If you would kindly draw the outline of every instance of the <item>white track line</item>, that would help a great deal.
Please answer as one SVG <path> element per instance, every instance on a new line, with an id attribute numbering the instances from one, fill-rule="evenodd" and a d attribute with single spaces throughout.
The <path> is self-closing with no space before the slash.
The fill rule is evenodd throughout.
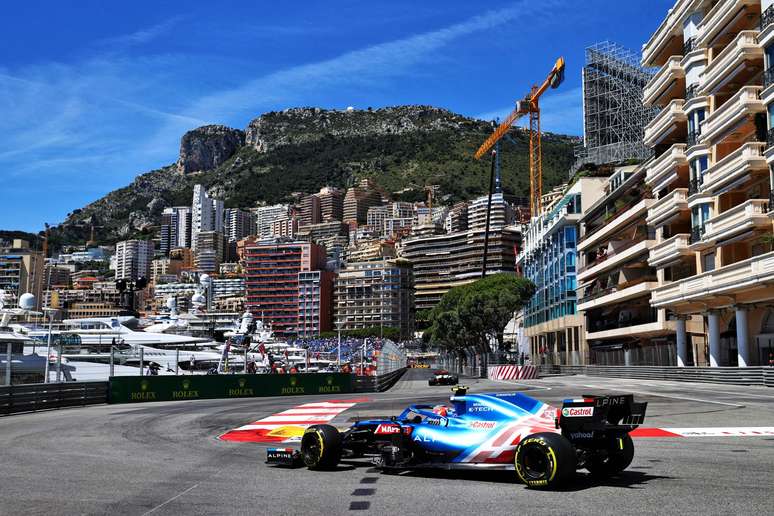
<path id="1" fill-rule="evenodd" d="M 146 516 L 152 513 L 187 493 L 200 485 L 198 483 L 193 485 L 187 489 L 181 492 L 173 497 L 158 505 L 143 514 L 143 516 Z"/>

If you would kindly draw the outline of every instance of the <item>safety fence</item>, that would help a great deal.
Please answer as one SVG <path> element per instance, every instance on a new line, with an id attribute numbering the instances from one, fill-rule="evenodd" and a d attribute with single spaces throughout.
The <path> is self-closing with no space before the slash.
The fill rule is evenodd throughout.
<path id="1" fill-rule="evenodd" d="M 101 381 L 99 382 L 78 382 L 27 384 L 23 384 L 0 387 L 0 414 L 5 415 L 51 409 L 107 403 L 108 397 L 108 382 Z"/>
<path id="2" fill-rule="evenodd" d="M 570 375 L 582 375 L 606 377 L 635 379 L 719 383 L 738 385 L 762 385 L 774 387 L 774 367 L 765 366 L 753 367 L 677 367 L 623 366 L 597 366 L 593 365 L 583 366 L 545 365 L 539 367 L 541 374 Z"/>
<path id="3" fill-rule="evenodd" d="M 406 367 L 403 367 L 382 375 L 376 376 L 356 376 L 354 386 L 355 392 L 382 392 L 391 388 L 403 375 L 406 371 Z"/>
<path id="4" fill-rule="evenodd" d="M 505 365 L 489 365 L 487 372 L 489 379 L 500 380 L 510 380 L 537 379 L 539 376 L 537 366 L 527 365 L 515 365 L 507 364 Z"/>

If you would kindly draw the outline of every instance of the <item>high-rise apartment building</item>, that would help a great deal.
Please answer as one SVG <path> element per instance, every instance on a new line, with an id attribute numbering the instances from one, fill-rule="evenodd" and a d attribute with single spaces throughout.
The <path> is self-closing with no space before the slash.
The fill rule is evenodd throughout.
<path id="1" fill-rule="evenodd" d="M 289 242 L 291 243 L 253 244 L 245 246 L 243 259 L 246 278 L 246 308 L 266 324 L 270 324 L 277 335 L 281 336 L 298 335 L 302 300 L 300 288 L 301 282 L 307 287 L 303 291 L 303 299 L 308 309 L 314 304 L 307 295 L 315 296 L 314 279 L 303 273 L 325 270 L 325 249 L 313 242 Z M 329 295 L 332 288 L 322 285 L 315 291 L 319 293 L 318 310 L 321 315 L 330 313 L 331 298 L 326 296 L 326 291 Z M 320 322 L 319 328 L 330 329 L 330 320 Z M 319 275 L 319 282 L 331 281 L 330 275 Z M 305 325 L 311 320 L 308 312 L 304 310 L 303 315 L 308 319 L 300 325 Z"/>
<path id="2" fill-rule="evenodd" d="M 154 252 L 154 245 L 152 241 L 138 240 L 119 241 L 116 245 L 116 268 L 115 279 L 121 279 L 136 280 L 142 277 L 150 279 L 150 267 Z"/>
<path id="3" fill-rule="evenodd" d="M 767 364 L 774 349 L 774 286 L 774 253 L 772 249 L 772 196 L 774 153 L 774 7 L 772 0 L 720 1 L 691 1 L 679 0 L 643 48 L 642 64 L 661 68 L 645 88 L 644 101 L 661 109 L 657 116 L 645 129 L 644 143 L 653 149 L 656 156 L 644 166 L 645 180 L 656 197 L 648 212 L 648 221 L 655 229 L 656 244 L 650 252 L 649 263 L 658 272 L 650 303 L 656 310 L 666 310 L 676 329 L 674 349 L 677 365 L 744 366 Z"/>
<path id="4" fill-rule="evenodd" d="M 335 258 L 340 258 L 344 250 L 349 245 L 349 228 L 347 224 L 336 221 L 323 223 L 299 227 L 296 237 L 300 240 L 313 242 L 325 247 L 328 257 Z"/>
<path id="5" fill-rule="evenodd" d="M 654 309 L 650 304 L 651 290 L 657 286 L 656 270 L 647 262 L 650 249 L 656 245 L 655 232 L 647 223 L 648 210 L 655 202 L 644 182 L 645 173 L 642 165 L 620 166 L 609 176 L 605 190 L 600 200 L 584 209 L 579 240 L 577 245 L 579 269 L 577 275 L 579 290 L 578 308 L 585 316 L 585 337 L 589 352 L 588 363 L 606 365 L 670 365 L 674 339 L 675 323 L 667 319 L 665 311 Z"/>
<path id="6" fill-rule="evenodd" d="M 385 221 L 391 213 L 391 206 L 373 206 L 368 209 L 367 213 L 366 224 L 372 228 L 377 235 L 384 235 Z"/>
<path id="7" fill-rule="evenodd" d="M 343 220 L 343 212 L 344 192 L 339 189 L 331 187 L 323 187 L 317 195 L 320 200 L 321 222 L 339 221 Z"/>
<path id="8" fill-rule="evenodd" d="M 346 267 L 340 271 L 336 280 L 335 293 L 335 327 L 345 330 L 369 328 L 394 328 L 400 330 L 401 338 L 407 339 L 413 337 L 414 321 L 414 296 L 412 267 L 406 260 L 380 260 L 374 261 L 348 263 Z"/>
<path id="9" fill-rule="evenodd" d="M 14 297 L 13 302 L 17 302 L 19 297 L 26 292 L 35 295 L 36 309 L 41 307 L 41 296 L 43 291 L 44 269 L 44 257 L 42 251 L 32 250 L 28 241 L 18 239 L 14 239 L 7 242 L 0 242 L 0 289 Z"/>
<path id="10" fill-rule="evenodd" d="M 281 237 L 294 238 L 298 232 L 299 222 L 296 216 L 288 216 L 276 220 L 272 223 L 270 236 L 275 237 Z"/>
<path id="11" fill-rule="evenodd" d="M 447 233 L 462 231 L 468 230 L 468 202 L 461 202 L 454 205 L 449 211 L 444 222 L 444 226 Z"/>
<path id="12" fill-rule="evenodd" d="M 366 224 L 368 209 L 373 206 L 378 206 L 383 204 L 384 192 L 369 179 L 363 179 L 359 184 L 348 189 L 344 198 L 343 217 L 343 221 L 353 221 L 359 224 Z"/>
<path id="13" fill-rule="evenodd" d="M 197 238 L 197 246 L 194 255 L 194 264 L 197 270 L 201 272 L 211 273 L 218 273 L 220 264 L 224 258 L 224 254 L 225 244 L 223 235 L 215 231 L 203 231 L 198 233 Z"/>
<path id="14" fill-rule="evenodd" d="M 192 248 L 196 250 L 197 244 L 197 236 L 200 232 L 211 231 L 217 232 L 223 234 L 223 215 L 224 209 L 222 200 L 210 198 L 203 186 L 198 184 L 194 186 L 192 209 Z"/>
<path id="15" fill-rule="evenodd" d="M 256 232 L 260 240 L 272 237 L 272 226 L 275 221 L 283 219 L 287 219 L 290 214 L 290 208 L 288 204 L 277 204 L 274 205 L 258 207 L 251 210 L 255 218 Z"/>
<path id="16" fill-rule="evenodd" d="M 311 194 L 313 195 L 308 195 L 302 198 L 299 213 L 299 225 L 306 225 L 317 224 L 321 222 L 321 204 L 320 199 L 317 195 Z"/>
<path id="17" fill-rule="evenodd" d="M 502 227 L 513 223 L 515 219 L 514 210 L 506 201 L 502 192 L 497 192 L 492 195 L 490 221 L 490 229 Z M 473 200 L 468 208 L 468 227 L 471 229 L 477 229 L 484 230 L 486 226 L 488 200 L 488 196 L 482 196 Z"/>
<path id="18" fill-rule="evenodd" d="M 580 177 L 570 186 L 562 185 L 562 195 L 543 205 L 543 212 L 533 218 L 524 228 L 522 247 L 517 263 L 524 276 L 535 284 L 537 290 L 524 309 L 523 320 L 524 334 L 529 339 L 531 356 L 534 363 L 538 363 L 538 357 L 554 364 L 583 364 L 587 355 L 583 316 L 578 312 L 576 295 L 577 281 L 577 244 L 580 231 L 579 224 L 584 208 L 593 205 L 602 196 L 607 177 Z"/>
<path id="19" fill-rule="evenodd" d="M 331 330 L 332 312 L 333 283 L 335 275 L 332 271 L 324 270 L 299 271 L 298 278 L 298 313 L 296 327 L 296 334 L 303 337 L 310 337 L 318 335 L 322 332 Z"/>
<path id="20" fill-rule="evenodd" d="M 400 244 L 399 256 L 410 261 L 413 267 L 415 290 L 415 303 L 417 309 L 431 309 L 439 302 L 442 295 L 455 286 L 468 284 L 482 277 L 483 253 L 485 231 L 482 229 L 448 234 L 423 234 L 402 240 Z M 487 274 L 504 272 L 514 274 L 516 270 L 516 257 L 521 241 L 521 233 L 518 228 L 511 226 L 490 229 Z"/>
<path id="21" fill-rule="evenodd" d="M 248 211 L 236 208 L 227 208 L 224 212 L 224 236 L 228 242 L 236 242 L 250 235 L 256 235 L 256 225 L 253 215 Z"/>
<path id="22" fill-rule="evenodd" d="M 165 208 L 162 213 L 162 221 L 160 239 L 160 251 L 166 256 L 172 248 L 191 247 L 192 213 L 191 207 L 184 207 L 177 207 Z"/>

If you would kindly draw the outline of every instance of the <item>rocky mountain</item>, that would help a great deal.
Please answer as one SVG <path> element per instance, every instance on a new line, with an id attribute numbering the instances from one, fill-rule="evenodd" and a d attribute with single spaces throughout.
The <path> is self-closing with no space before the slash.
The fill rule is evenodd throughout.
<path id="1" fill-rule="evenodd" d="M 298 108 L 266 113 L 251 121 L 244 131 L 219 125 L 203 126 L 182 136 L 179 157 L 176 163 L 138 176 L 133 182 L 68 215 L 66 221 L 57 227 L 52 243 L 83 243 L 94 224 L 98 241 L 111 242 L 131 237 L 151 237 L 160 220 L 161 211 L 165 206 L 190 205 L 194 183 L 204 184 L 210 192 L 225 199 L 226 207 L 251 207 L 257 204 L 292 201 L 302 194 L 315 192 L 325 185 L 345 187 L 364 177 L 370 177 L 400 200 L 422 199 L 425 185 L 439 185 L 441 198 L 450 203 L 486 192 L 490 160 L 475 161 L 472 154 L 491 131 L 490 123 L 429 106 L 400 106 L 372 110 L 328 110 L 317 108 Z M 503 143 L 501 152 L 503 185 L 506 194 L 524 196 L 528 195 L 528 138 L 523 130 L 514 129 L 512 140 Z M 579 142 L 577 138 L 545 133 L 543 138 L 544 190 L 564 181 L 573 159 L 573 146 Z"/>

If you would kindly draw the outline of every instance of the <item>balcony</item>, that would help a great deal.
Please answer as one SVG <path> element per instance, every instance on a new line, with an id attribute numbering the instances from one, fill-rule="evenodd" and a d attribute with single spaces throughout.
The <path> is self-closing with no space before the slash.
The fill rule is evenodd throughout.
<path id="1" fill-rule="evenodd" d="M 648 249 L 655 244 L 655 240 L 642 240 L 633 244 L 625 244 L 614 252 L 607 255 L 605 259 L 595 262 L 590 266 L 578 272 L 577 277 L 577 281 L 586 281 L 598 275 L 603 272 L 625 263 L 648 251 Z"/>
<path id="2" fill-rule="evenodd" d="M 685 154 L 686 144 L 674 144 L 665 152 L 656 158 L 647 165 L 646 176 L 645 181 L 654 191 L 658 191 L 666 187 L 678 178 L 677 169 L 682 166 L 687 166 L 688 162 Z"/>
<path id="3" fill-rule="evenodd" d="M 669 222 L 677 216 L 681 211 L 688 210 L 688 188 L 678 188 L 656 201 L 649 210 L 646 221 L 648 225 L 658 227 L 663 225 Z"/>
<path id="4" fill-rule="evenodd" d="M 591 233 L 585 235 L 582 240 L 578 242 L 577 249 L 581 251 L 601 242 L 606 238 L 610 238 L 617 231 L 624 227 L 646 212 L 655 201 L 652 199 L 643 199 L 621 214 L 616 216 L 604 225 L 596 229 Z"/>
<path id="5" fill-rule="evenodd" d="M 623 288 L 612 287 L 586 297 L 579 302 L 577 307 L 578 311 L 584 311 L 611 304 L 614 304 L 646 295 L 653 289 L 657 287 L 658 283 L 654 281 L 645 281 L 634 285 Z"/>
<path id="6" fill-rule="evenodd" d="M 657 105 L 662 106 L 677 96 L 682 96 L 685 85 L 685 72 L 681 64 L 681 56 L 672 56 L 653 78 L 649 82 L 645 87 L 643 91 L 643 105 L 648 106 Z"/>
<path id="7" fill-rule="evenodd" d="M 771 222 L 768 217 L 768 199 L 751 199 L 711 218 L 704 224 L 704 232 L 698 245 L 693 247 L 697 249 L 704 249 L 730 243 L 741 238 L 745 238 L 756 229 L 771 229 Z"/>
<path id="8" fill-rule="evenodd" d="M 699 301 L 706 302 L 719 295 L 725 296 L 726 303 L 734 300 L 728 295 L 745 295 L 749 297 L 744 302 L 754 302 L 755 287 L 763 286 L 767 283 L 774 282 L 774 252 L 765 254 L 681 280 L 657 288 L 652 291 L 651 305 L 658 308 Z M 761 288 L 765 296 L 770 296 L 770 291 Z"/>
<path id="9" fill-rule="evenodd" d="M 734 188 L 750 180 L 754 174 L 765 174 L 768 170 L 766 159 L 763 154 L 766 144 L 758 142 L 751 142 L 745 144 L 707 169 L 703 175 L 702 190 L 717 195 Z"/>
<path id="10" fill-rule="evenodd" d="M 690 242 L 690 234 L 678 234 L 652 247 L 648 259 L 648 263 L 651 267 L 660 268 L 677 261 L 683 257 L 691 256 L 694 252 L 689 248 Z"/>
<path id="11" fill-rule="evenodd" d="M 738 88 L 738 84 L 746 84 L 752 74 L 759 73 L 763 65 L 763 50 L 757 42 L 757 31 L 742 31 L 737 36 L 727 47 L 714 58 L 704 71 L 701 90 L 703 94 L 710 95 L 721 93 L 727 94 Z"/>
<path id="12" fill-rule="evenodd" d="M 720 0 L 705 15 L 699 28 L 699 34 L 697 38 L 697 45 L 701 47 L 715 47 L 724 37 L 749 28 L 758 20 L 751 21 L 749 15 L 760 15 L 760 0 Z"/>
<path id="13" fill-rule="evenodd" d="M 600 329 L 594 329 L 594 331 L 587 330 L 586 341 L 598 340 L 613 339 L 618 340 L 635 336 L 644 337 L 662 335 L 666 333 L 672 333 L 676 330 L 674 321 L 651 321 L 647 318 L 637 318 L 632 320 L 621 322 L 612 321 L 603 324 Z"/>
<path id="14" fill-rule="evenodd" d="M 680 125 L 687 125 L 687 116 L 683 109 L 684 99 L 676 99 L 667 104 L 659 113 L 645 128 L 644 135 L 644 144 L 649 147 L 653 147 L 679 132 Z"/>
<path id="15" fill-rule="evenodd" d="M 683 30 L 682 21 L 689 11 L 689 9 L 694 2 L 693 0 L 678 0 L 667 16 L 650 38 L 642 47 L 642 62 L 643 66 L 652 67 L 663 65 L 667 58 L 672 55 L 679 53 L 683 46 L 683 42 L 682 38 Z"/>
<path id="16" fill-rule="evenodd" d="M 760 99 L 760 93 L 762 89 L 760 86 L 746 86 L 722 105 L 714 110 L 705 120 L 702 125 L 702 133 L 700 138 L 703 143 L 714 144 L 721 138 L 735 131 L 739 125 L 752 118 L 756 113 L 766 113 L 766 107 Z"/>

